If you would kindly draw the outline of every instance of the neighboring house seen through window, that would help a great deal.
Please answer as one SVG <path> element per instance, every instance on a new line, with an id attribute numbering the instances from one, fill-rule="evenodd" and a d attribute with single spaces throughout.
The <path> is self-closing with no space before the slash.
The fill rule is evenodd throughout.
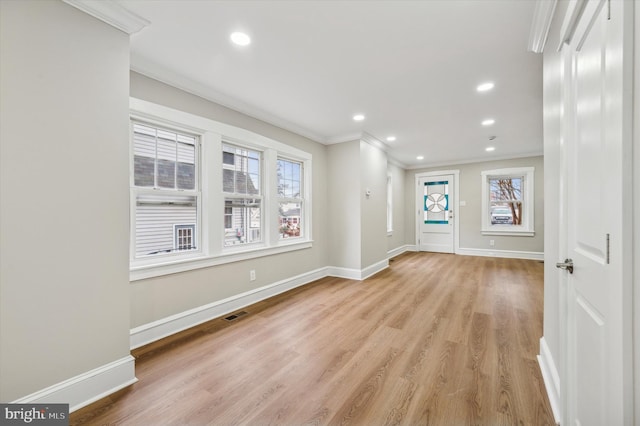
<path id="1" fill-rule="evenodd" d="M 135 226 L 134 247 L 135 259 L 187 250 L 196 250 L 196 237 L 198 210 L 200 195 L 197 185 L 197 137 L 146 124 L 134 122 L 132 126 L 133 152 L 133 195 L 135 199 Z M 179 241 L 174 235 L 175 225 L 186 223 L 194 223 L 189 247 L 178 245 Z"/>

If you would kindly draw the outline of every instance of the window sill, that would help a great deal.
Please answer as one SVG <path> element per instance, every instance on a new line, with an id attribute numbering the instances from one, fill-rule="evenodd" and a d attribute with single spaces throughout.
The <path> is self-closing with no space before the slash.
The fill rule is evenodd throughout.
<path id="1" fill-rule="evenodd" d="M 515 230 L 508 230 L 492 229 L 490 230 L 482 230 L 481 233 L 483 235 L 506 236 L 517 236 L 532 237 L 536 235 L 534 231 L 523 230 L 519 231 Z"/>
<path id="2" fill-rule="evenodd" d="M 192 258 L 147 265 L 133 266 L 130 269 L 130 282 L 156 277 L 198 269 L 215 266 L 267 256 L 310 248 L 312 247 L 313 240 L 305 240 L 291 243 L 282 243 L 277 246 L 269 247 L 254 247 L 246 250 L 229 252 L 224 252 L 215 256 L 200 256 Z"/>

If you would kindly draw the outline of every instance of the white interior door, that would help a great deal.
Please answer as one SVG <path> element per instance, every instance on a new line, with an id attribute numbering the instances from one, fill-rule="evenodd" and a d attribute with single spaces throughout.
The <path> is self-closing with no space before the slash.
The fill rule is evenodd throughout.
<path id="1" fill-rule="evenodd" d="M 455 234 L 454 217 L 454 204 L 455 174 L 444 174 L 429 176 L 419 176 L 417 180 L 418 231 L 417 236 L 417 243 L 419 251 L 454 253 L 454 238 Z"/>
<path id="2" fill-rule="evenodd" d="M 613 15 L 613 8 L 620 13 L 619 1 L 609 4 L 606 0 L 586 1 L 582 13 L 573 26 L 575 30 L 568 45 L 564 46 L 571 62 L 571 73 L 568 83 L 568 126 L 566 130 L 567 154 L 566 166 L 567 192 L 567 257 L 572 259 L 573 271 L 566 272 L 567 320 L 566 363 L 566 381 L 565 424 L 586 425 L 602 425 L 627 424 L 629 409 L 628 369 L 629 349 L 625 334 L 630 327 L 625 309 L 624 246 L 624 223 L 623 204 L 625 181 L 623 162 L 623 80 L 621 15 Z"/>

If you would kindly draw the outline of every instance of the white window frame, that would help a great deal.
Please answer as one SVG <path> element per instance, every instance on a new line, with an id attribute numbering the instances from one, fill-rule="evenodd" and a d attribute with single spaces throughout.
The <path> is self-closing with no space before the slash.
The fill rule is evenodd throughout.
<path id="1" fill-rule="evenodd" d="M 519 167 L 481 171 L 482 181 L 482 235 L 526 236 L 535 236 L 534 222 L 534 212 L 535 208 L 534 203 L 534 167 Z M 523 178 L 522 198 L 523 206 L 523 217 L 522 224 L 518 225 L 491 224 L 490 203 L 490 193 L 489 180 L 497 178 L 512 178 Z"/>
<path id="2" fill-rule="evenodd" d="M 170 197 L 194 197 L 196 201 L 196 241 L 200 241 L 201 225 L 201 212 L 202 196 L 200 175 L 201 165 L 201 141 L 200 134 L 187 127 L 178 125 L 174 123 L 149 117 L 143 117 L 132 114 L 130 122 L 130 204 L 131 208 L 130 215 L 130 266 L 141 266 L 165 262 L 174 262 L 186 260 L 200 256 L 202 251 L 197 246 L 195 250 L 175 250 L 169 253 L 160 253 L 136 258 L 136 216 L 138 196 L 151 196 L 158 195 L 171 201 Z M 170 131 L 182 134 L 192 135 L 196 138 L 194 158 L 195 162 L 195 188 L 192 190 L 170 189 L 155 187 L 144 187 L 135 185 L 133 128 L 135 123 L 158 129 Z M 155 181 L 158 176 L 153 176 Z"/>
<path id="3" fill-rule="evenodd" d="M 197 232 L 197 225 L 193 223 L 184 223 L 180 224 L 173 224 L 174 230 L 174 245 L 179 251 L 179 240 L 178 231 L 181 229 L 191 229 L 191 237 L 193 244 L 191 244 L 197 248 L 198 244 Z"/>
<path id="4" fill-rule="evenodd" d="M 130 119 L 164 127 L 181 129 L 199 137 L 200 145 L 200 181 L 201 185 L 200 230 L 198 234 L 198 252 L 186 257 L 146 259 L 140 262 L 130 262 L 130 280 L 134 281 L 159 276 L 308 248 L 312 247 L 312 154 L 247 130 L 135 98 L 130 98 Z M 222 142 L 263 152 L 261 177 L 263 234 L 261 243 L 224 247 L 224 201 L 222 165 L 223 161 Z M 278 227 L 277 160 L 279 156 L 303 163 L 303 184 L 305 197 L 301 220 L 303 228 L 301 237 L 280 240 Z M 135 215 L 131 215 L 131 232 L 135 231 Z M 135 199 L 132 199 L 131 212 L 135 211 Z M 133 167 L 130 172 L 133 176 Z"/>

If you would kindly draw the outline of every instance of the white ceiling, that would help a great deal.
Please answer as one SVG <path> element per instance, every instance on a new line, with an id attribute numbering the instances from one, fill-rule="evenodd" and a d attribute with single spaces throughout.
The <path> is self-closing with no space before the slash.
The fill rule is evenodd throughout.
<path id="1" fill-rule="evenodd" d="M 533 0 L 400 0 L 306 1 L 119 0 L 121 5 L 152 23 L 131 37 L 131 68 L 136 71 L 326 144 L 354 140 L 364 132 L 385 143 L 392 158 L 409 167 L 439 165 L 542 154 L 542 57 L 526 50 L 535 7 Z M 236 30 L 251 35 L 252 43 L 245 47 L 232 46 L 228 36 Z M 478 93 L 475 88 L 480 82 L 495 81 L 495 89 L 487 93 Z M 486 118 L 495 118 L 495 125 L 485 128 L 479 123 Z M 355 122 L 351 117 L 358 112 L 366 115 L 365 121 Z M 394 143 L 385 141 L 390 134 L 398 137 Z M 489 154 L 484 149 L 491 145 L 497 149 Z"/>

